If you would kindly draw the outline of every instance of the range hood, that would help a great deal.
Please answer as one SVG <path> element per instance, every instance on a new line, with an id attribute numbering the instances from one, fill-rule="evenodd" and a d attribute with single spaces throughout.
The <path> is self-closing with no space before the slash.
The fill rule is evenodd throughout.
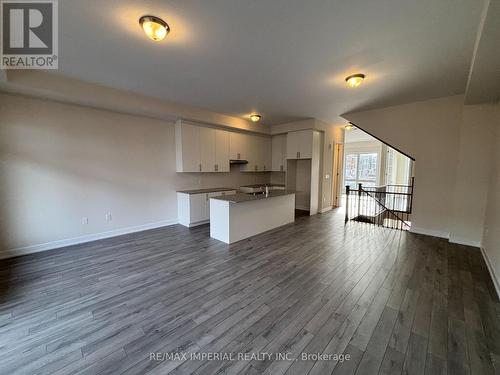
<path id="1" fill-rule="evenodd" d="M 246 160 L 235 159 L 231 159 L 229 160 L 230 164 L 248 164 L 248 161 Z"/>

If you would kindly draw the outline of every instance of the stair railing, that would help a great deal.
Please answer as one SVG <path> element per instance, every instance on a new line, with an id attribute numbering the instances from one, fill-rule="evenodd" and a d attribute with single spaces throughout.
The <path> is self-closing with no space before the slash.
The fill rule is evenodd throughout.
<path id="1" fill-rule="evenodd" d="M 403 230 L 408 230 L 410 227 L 410 216 L 412 208 L 413 192 L 413 179 L 411 186 L 399 185 L 388 185 L 376 187 L 364 187 L 359 183 L 357 191 L 346 185 L 345 216 L 346 223 L 350 220 L 364 222 L 386 227 Z"/>

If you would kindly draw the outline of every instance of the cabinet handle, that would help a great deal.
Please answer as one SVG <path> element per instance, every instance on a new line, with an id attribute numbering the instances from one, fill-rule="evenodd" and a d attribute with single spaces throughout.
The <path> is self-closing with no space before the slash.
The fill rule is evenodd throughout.
<path id="1" fill-rule="evenodd" d="M 258 167 L 259 166 L 255 165 L 255 171 L 258 171 Z"/>
<path id="2" fill-rule="evenodd" d="M 217 171 L 218 171 L 218 166 L 216 163 L 214 166 L 214 170 Z"/>
<path id="3" fill-rule="evenodd" d="M 240 157 L 240 153 L 237 153 L 237 158 L 238 160 L 242 157 Z"/>
<path id="4" fill-rule="evenodd" d="M 263 170 L 266 171 L 266 166 L 264 164 Z"/>
<path id="5" fill-rule="evenodd" d="M 208 193 L 206 195 L 206 201 L 208 201 L 209 200 Z"/>
<path id="6" fill-rule="evenodd" d="M 202 166 L 200 162 L 199 166 L 199 170 L 201 173 L 202 170 Z"/>
<path id="7" fill-rule="evenodd" d="M 297 160 L 300 156 L 300 153 L 298 152 L 296 154 L 297 156 Z"/>

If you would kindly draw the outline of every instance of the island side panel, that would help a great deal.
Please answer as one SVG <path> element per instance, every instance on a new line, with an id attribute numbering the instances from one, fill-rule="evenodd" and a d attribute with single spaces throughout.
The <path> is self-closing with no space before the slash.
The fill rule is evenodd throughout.
<path id="1" fill-rule="evenodd" d="M 230 215 L 230 202 L 216 199 L 210 199 L 210 237 L 211 237 L 226 243 L 230 243 Z"/>
<path id="2" fill-rule="evenodd" d="M 258 200 L 240 203 L 233 203 L 229 205 L 230 230 L 229 235 L 229 243 L 233 243 L 238 241 L 292 222 L 294 222 L 295 212 L 295 194 L 280 196 Z"/>
<path id="3" fill-rule="evenodd" d="M 190 225 L 190 208 L 189 195 L 184 193 L 179 193 L 178 191 L 177 195 L 178 215 L 178 220 L 180 224 L 189 227 Z"/>

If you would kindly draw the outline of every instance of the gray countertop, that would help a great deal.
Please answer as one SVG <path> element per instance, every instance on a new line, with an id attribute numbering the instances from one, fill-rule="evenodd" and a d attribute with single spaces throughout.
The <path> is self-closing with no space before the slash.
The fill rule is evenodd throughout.
<path id="1" fill-rule="evenodd" d="M 264 194 L 258 194 L 256 195 L 240 193 L 222 196 L 214 197 L 210 198 L 219 200 L 228 201 L 231 203 L 240 203 L 258 200 L 266 199 L 270 199 L 274 197 L 289 195 L 296 194 L 292 191 L 277 190 L 275 191 L 270 191 L 268 197 Z"/>
<path id="2" fill-rule="evenodd" d="M 279 187 L 283 187 L 286 185 L 282 184 L 268 183 L 265 183 L 261 184 L 245 185 L 239 186 L 242 187 L 256 188 L 268 186 L 270 187 L 275 186 Z"/>
<path id="3" fill-rule="evenodd" d="M 230 191 L 234 190 L 236 191 L 239 189 L 233 188 L 221 187 L 217 187 L 215 188 L 196 189 L 190 190 L 181 190 L 177 191 L 178 193 L 191 194 L 200 194 L 213 192 Z"/>

